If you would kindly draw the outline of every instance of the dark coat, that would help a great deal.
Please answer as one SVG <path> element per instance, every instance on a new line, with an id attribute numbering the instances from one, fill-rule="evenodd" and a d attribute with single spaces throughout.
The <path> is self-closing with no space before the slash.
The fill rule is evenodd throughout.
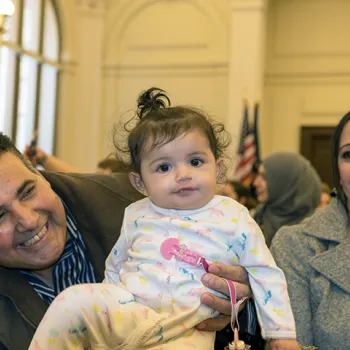
<path id="1" fill-rule="evenodd" d="M 44 177 L 50 182 L 53 189 L 63 200 L 76 220 L 79 229 L 87 249 L 89 258 L 94 268 L 98 281 L 102 281 L 105 261 L 110 251 L 118 238 L 122 223 L 124 209 L 133 202 L 142 197 L 134 190 L 129 181 L 126 174 L 100 175 L 72 174 L 57 174 L 43 172 Z M 0 267 L 0 350 L 27 350 L 36 329 L 48 307 L 29 284 L 26 279 L 16 270 L 8 269 Z"/>

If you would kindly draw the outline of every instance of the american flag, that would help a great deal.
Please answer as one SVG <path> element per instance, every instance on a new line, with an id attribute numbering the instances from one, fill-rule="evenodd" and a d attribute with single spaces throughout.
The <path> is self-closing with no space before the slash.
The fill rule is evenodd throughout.
<path id="1" fill-rule="evenodd" d="M 252 129 L 249 124 L 249 119 L 248 104 L 244 103 L 243 119 L 237 156 L 235 174 L 235 178 L 239 181 L 248 186 L 253 179 L 253 166 L 255 161 L 259 159 L 258 151 L 257 138 L 258 133 L 257 130 L 258 109 L 258 104 L 255 105 L 254 112 L 254 126 Z"/>

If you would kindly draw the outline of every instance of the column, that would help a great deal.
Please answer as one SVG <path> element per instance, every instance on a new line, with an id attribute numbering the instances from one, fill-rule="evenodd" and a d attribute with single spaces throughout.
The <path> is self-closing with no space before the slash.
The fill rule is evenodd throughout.
<path id="1" fill-rule="evenodd" d="M 263 90 L 264 68 L 265 45 L 266 17 L 267 0 L 231 0 L 231 30 L 230 51 L 228 81 L 229 81 L 228 94 L 228 116 L 226 124 L 233 137 L 233 148 L 238 146 L 243 110 L 243 99 L 247 99 L 250 107 L 251 117 L 251 121 L 253 114 L 253 106 L 257 99 L 261 99 Z"/>
<path id="2" fill-rule="evenodd" d="M 100 126 L 102 98 L 102 57 L 104 30 L 104 24 L 106 9 L 106 0 L 76 0 L 76 31 L 75 36 L 77 65 L 76 70 L 74 112 L 74 126 L 75 132 L 74 139 L 75 157 L 73 164 L 83 170 L 88 171 L 94 171 L 99 158 L 100 139 L 101 137 Z"/>

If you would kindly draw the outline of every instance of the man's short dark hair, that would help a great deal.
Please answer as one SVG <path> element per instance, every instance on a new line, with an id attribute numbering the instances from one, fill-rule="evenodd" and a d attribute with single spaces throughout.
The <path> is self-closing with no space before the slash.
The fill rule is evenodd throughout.
<path id="1" fill-rule="evenodd" d="M 32 165 L 23 155 L 16 147 L 12 141 L 8 136 L 1 132 L 0 133 L 0 156 L 3 154 L 7 153 L 11 153 L 23 162 L 26 167 L 31 171 L 34 172 L 36 171 L 34 167 Z"/>

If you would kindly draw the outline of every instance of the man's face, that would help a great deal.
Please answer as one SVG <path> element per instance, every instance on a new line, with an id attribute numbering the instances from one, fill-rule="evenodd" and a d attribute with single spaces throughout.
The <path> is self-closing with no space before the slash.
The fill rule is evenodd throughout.
<path id="1" fill-rule="evenodd" d="M 0 266 L 12 268 L 35 270 L 44 270 L 55 264 L 62 254 L 66 240 L 66 220 L 64 208 L 59 198 L 51 188 L 50 184 L 38 173 L 30 171 L 21 160 L 11 153 L 5 153 L 0 156 Z"/>

